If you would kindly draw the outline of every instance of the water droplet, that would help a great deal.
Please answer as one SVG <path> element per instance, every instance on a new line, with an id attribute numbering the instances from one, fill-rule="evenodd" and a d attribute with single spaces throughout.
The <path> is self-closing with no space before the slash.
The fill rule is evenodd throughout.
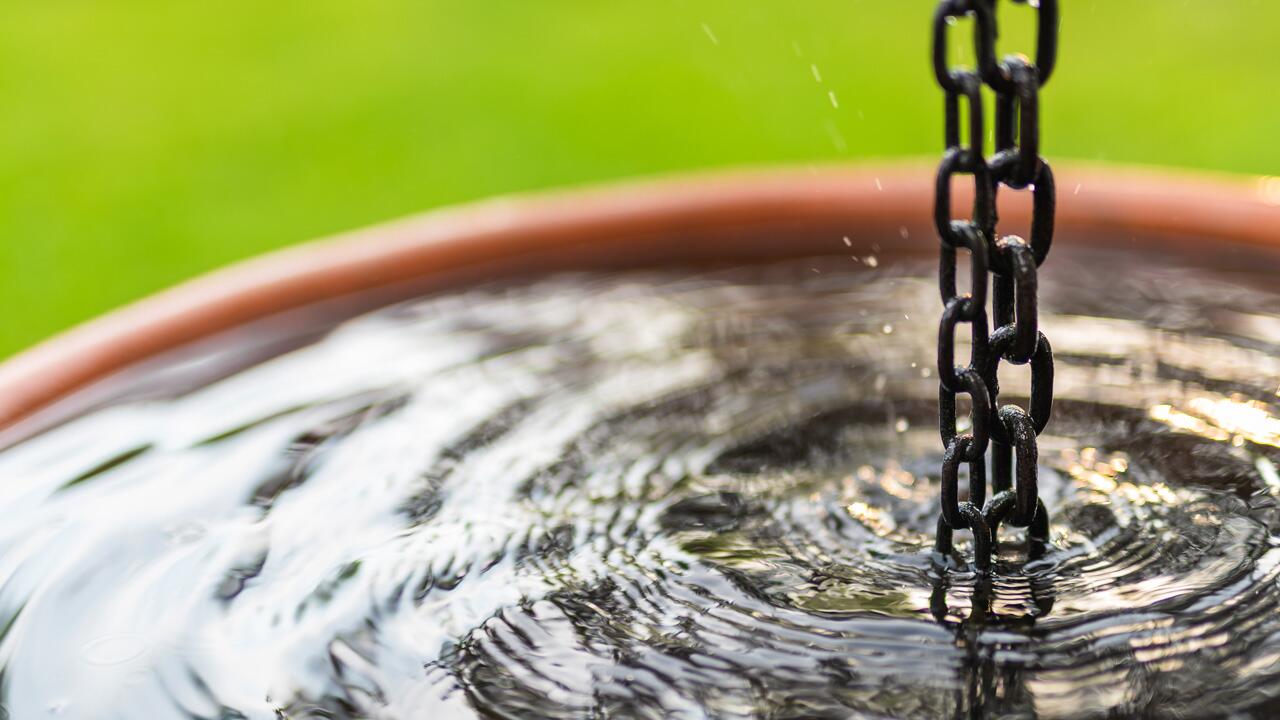
<path id="1" fill-rule="evenodd" d="M 835 122 L 831 119 L 827 119 L 825 126 L 829 136 L 836 151 L 842 154 L 847 152 L 848 148 L 847 142 Z"/>
<path id="2" fill-rule="evenodd" d="M 811 71 L 814 78 L 816 82 L 821 83 L 822 79 L 820 72 L 816 64 L 811 64 Z"/>
<path id="3" fill-rule="evenodd" d="M 849 236 L 844 236 L 843 239 L 844 244 L 848 247 L 852 247 L 852 243 L 851 240 Z"/>
<path id="4" fill-rule="evenodd" d="M 718 46 L 719 42 L 718 38 L 715 34 L 711 28 L 707 23 L 703 22 L 700 26 L 709 39 L 713 44 Z"/>
<path id="5" fill-rule="evenodd" d="M 862 259 L 863 264 L 864 263 L 869 267 L 874 268 L 878 267 L 879 263 L 878 258 L 873 255 L 868 255 Z"/>
<path id="6" fill-rule="evenodd" d="M 887 335 L 892 333 L 894 329 L 892 324 L 888 323 L 885 323 L 882 328 L 883 333 Z"/>
<path id="7" fill-rule="evenodd" d="M 838 100 L 834 91 L 828 91 L 829 100 L 834 108 L 839 108 Z"/>
<path id="8" fill-rule="evenodd" d="M 894 427 L 896 432 L 901 433 L 905 432 L 909 429 L 910 425 L 907 419 L 903 418 L 899 418 L 895 423 Z"/>

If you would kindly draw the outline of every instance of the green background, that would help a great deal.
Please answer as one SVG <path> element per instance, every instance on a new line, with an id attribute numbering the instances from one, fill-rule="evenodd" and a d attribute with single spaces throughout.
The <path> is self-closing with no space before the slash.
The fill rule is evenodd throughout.
<path id="1" fill-rule="evenodd" d="M 941 103 L 927 64 L 931 0 L 649 0 L 500 0 L 446 3 L 439 0 L 217 0 L 9 0 L 0 9 L 0 355 L 11 353 L 69 325 L 213 267 L 276 247 L 442 205 L 507 192 L 724 165 L 831 162 L 939 152 Z M 1280 4 L 1263 0 L 1063 0 L 1063 47 L 1058 72 L 1043 96 L 1045 156 L 1280 174 Z M 1031 10 L 1003 2 L 1004 48 L 1026 48 Z"/>

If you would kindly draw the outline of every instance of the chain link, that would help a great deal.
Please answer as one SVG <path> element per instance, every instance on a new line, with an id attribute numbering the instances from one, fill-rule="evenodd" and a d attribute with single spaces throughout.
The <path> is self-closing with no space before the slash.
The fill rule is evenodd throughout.
<path id="1" fill-rule="evenodd" d="M 944 452 L 941 474 L 941 508 L 934 550 L 948 557 L 952 552 L 954 530 L 969 529 L 974 536 L 974 569 L 989 573 L 1001 523 L 1028 528 L 1028 558 L 1043 555 L 1048 541 L 1048 514 L 1037 492 L 1038 436 L 1050 421 L 1054 367 L 1051 346 L 1039 327 L 1038 272 L 1052 245 L 1056 199 L 1054 176 L 1049 164 L 1040 156 L 1040 91 L 1056 67 L 1059 24 L 1058 0 L 1031 1 L 1037 12 L 1035 62 L 1020 54 L 997 59 L 998 11 L 1001 0 L 940 0 L 933 19 L 932 61 L 935 77 L 944 94 L 944 156 L 937 173 L 934 220 L 941 243 L 939 286 L 943 307 L 938 339 L 939 426 Z M 1033 209 L 1030 239 L 998 235 L 997 192 L 1001 184 L 1013 191 L 1030 191 Z M 1031 366 L 1031 384 L 1027 409 L 999 402 L 999 363 Z M 949 66 L 948 31 L 953 23 L 964 18 L 973 20 L 976 70 Z M 953 219 L 951 187 L 955 175 L 970 175 L 974 185 L 974 201 L 968 219 Z M 983 85 L 995 92 L 995 153 L 989 160 L 985 154 Z M 956 365 L 955 340 L 958 325 L 971 325 L 972 344 L 967 366 Z M 969 293 L 960 295 L 957 286 L 957 250 L 968 250 L 971 272 Z M 969 433 L 957 431 L 957 397 L 969 396 Z M 961 465 L 968 465 L 969 499 L 961 500 L 959 486 Z M 991 449 L 991 497 L 987 499 L 987 449 Z M 968 133 L 962 127 L 962 101 L 967 107 Z M 988 298 L 995 330 L 988 335 Z"/>

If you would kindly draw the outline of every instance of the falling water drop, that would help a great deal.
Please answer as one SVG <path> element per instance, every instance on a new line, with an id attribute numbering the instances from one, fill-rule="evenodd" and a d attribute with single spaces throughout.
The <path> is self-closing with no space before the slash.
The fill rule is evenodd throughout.
<path id="1" fill-rule="evenodd" d="M 712 44 L 718 46 L 720 42 L 717 36 L 712 29 L 706 22 L 701 23 L 701 28 Z"/>

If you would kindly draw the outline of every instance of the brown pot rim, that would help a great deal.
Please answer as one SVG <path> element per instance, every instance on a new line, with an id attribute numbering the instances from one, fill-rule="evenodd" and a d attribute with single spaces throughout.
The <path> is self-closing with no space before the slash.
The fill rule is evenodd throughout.
<path id="1" fill-rule="evenodd" d="M 907 162 L 851 167 L 737 170 L 495 199 L 429 213 L 267 254 L 194 279 L 64 332 L 0 364 L 0 428 L 35 427 L 36 418 L 72 394 L 146 360 L 253 321 L 332 298 L 446 276 L 497 277 L 572 268 L 618 268 L 652 264 L 770 259 L 807 254 L 849 254 L 868 250 L 919 251 L 933 247 L 930 218 L 934 180 L 928 163 Z M 1280 179 L 1064 164 L 1058 171 L 1058 232 L 1100 243 L 1128 237 L 1141 242 L 1201 243 L 1206 239 L 1272 250 L 1280 244 Z M 1002 222 L 1026 225 L 1026 204 L 1001 208 Z M 488 268 L 472 276 L 461 271 Z"/>

